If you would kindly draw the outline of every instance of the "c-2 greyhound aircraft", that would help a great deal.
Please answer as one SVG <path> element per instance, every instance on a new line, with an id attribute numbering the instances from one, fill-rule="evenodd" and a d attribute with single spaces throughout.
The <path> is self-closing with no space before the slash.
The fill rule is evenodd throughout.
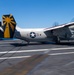
<path id="1" fill-rule="evenodd" d="M 28 42 L 28 43 L 31 42 L 42 42 L 40 43 L 51 42 L 60 43 L 60 40 L 74 40 L 74 22 L 72 22 L 68 23 L 53 27 L 47 28 L 40 28 L 28 29 L 24 29 L 23 27 L 23 29 L 16 26 L 16 23 L 14 17 L 10 14 L 8 15 L 3 15 L 2 18 L 3 22 L 1 23 L 2 25 L 0 27 L 0 32 L 2 32 L 1 37 L 6 38 L 11 38 L 16 37 L 16 38 L 24 40 Z"/>

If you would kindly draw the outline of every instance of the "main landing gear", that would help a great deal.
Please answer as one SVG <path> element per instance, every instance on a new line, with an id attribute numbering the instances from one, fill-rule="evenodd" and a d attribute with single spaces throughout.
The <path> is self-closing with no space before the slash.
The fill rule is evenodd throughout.
<path id="1" fill-rule="evenodd" d="M 56 42 L 55 40 L 56 44 L 60 44 L 60 38 L 58 37 L 56 37 Z"/>

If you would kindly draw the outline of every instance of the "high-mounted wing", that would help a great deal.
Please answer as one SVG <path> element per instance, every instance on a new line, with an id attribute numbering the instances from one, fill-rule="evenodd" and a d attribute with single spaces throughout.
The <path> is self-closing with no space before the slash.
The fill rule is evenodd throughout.
<path id="1" fill-rule="evenodd" d="M 44 29 L 44 31 L 48 31 L 55 30 L 65 27 L 68 27 L 74 25 L 74 22 L 70 22 L 70 23 L 63 24 L 58 26 L 47 28 Z"/>
<path id="2" fill-rule="evenodd" d="M 68 40 L 72 38 L 72 32 L 70 27 L 72 27 L 74 30 L 74 22 L 69 22 L 71 23 L 64 24 L 57 26 L 49 28 L 45 28 L 44 31 L 44 32 L 47 36 L 49 38 L 53 38 L 53 39 L 57 44 L 58 42 L 59 44 L 60 40 Z"/>

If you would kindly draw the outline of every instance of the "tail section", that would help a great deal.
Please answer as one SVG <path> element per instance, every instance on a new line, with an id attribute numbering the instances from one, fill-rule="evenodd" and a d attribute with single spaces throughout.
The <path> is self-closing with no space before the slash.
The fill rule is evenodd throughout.
<path id="1" fill-rule="evenodd" d="M 10 15 L 3 15 L 2 17 L 3 23 L 2 25 L 4 32 L 3 36 L 4 35 L 3 37 L 6 38 L 13 38 L 16 26 L 16 23 L 14 18 L 13 15 L 9 14 Z"/>

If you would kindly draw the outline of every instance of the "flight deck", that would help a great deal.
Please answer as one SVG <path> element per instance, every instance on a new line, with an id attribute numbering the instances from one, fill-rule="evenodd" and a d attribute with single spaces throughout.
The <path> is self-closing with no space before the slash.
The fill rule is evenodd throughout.
<path id="1" fill-rule="evenodd" d="M 25 41 L 19 40 L 1 40 L 0 43 L 0 75 L 74 75 L 74 44 L 59 44 L 61 45 L 53 44 L 46 44 L 36 43 L 38 42 L 34 43 L 30 43 L 28 46 L 27 43 Z"/>

